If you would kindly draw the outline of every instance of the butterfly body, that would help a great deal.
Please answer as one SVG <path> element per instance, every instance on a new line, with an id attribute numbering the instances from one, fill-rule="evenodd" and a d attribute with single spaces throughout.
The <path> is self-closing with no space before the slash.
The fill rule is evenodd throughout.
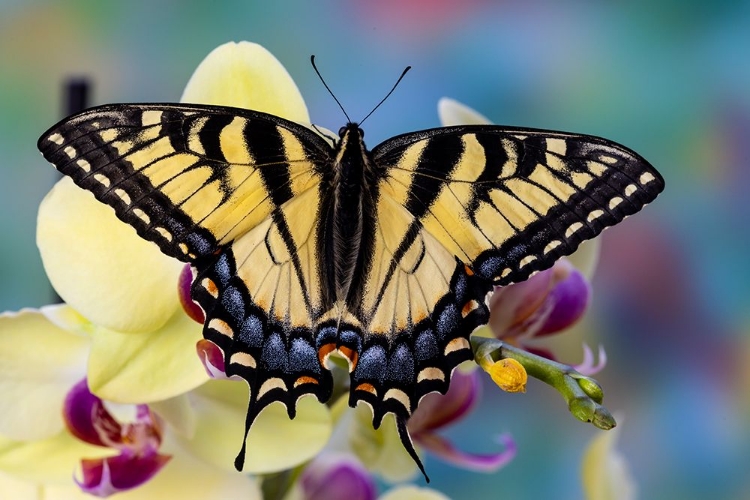
<path id="1" fill-rule="evenodd" d="M 350 376 L 350 405 L 369 404 L 376 428 L 387 413 L 395 414 L 403 445 L 420 464 L 404 425 L 425 393 L 447 391 L 453 368 L 473 356 L 468 337 L 489 319 L 485 298 L 495 286 L 521 281 L 574 251 L 578 244 L 641 209 L 663 189 L 663 179 L 643 158 L 625 147 L 600 138 L 555 132 L 494 126 L 444 127 L 396 136 L 368 151 L 361 128 L 352 122 L 343 127 L 333 144 L 308 128 L 272 115 L 234 108 L 181 104 L 123 104 L 96 107 L 62 121 L 40 137 L 39 148 L 51 163 L 114 210 L 143 237 L 156 243 L 164 253 L 192 264 L 194 276 L 192 295 L 205 312 L 204 336 L 223 349 L 226 374 L 242 376 L 251 388 L 246 430 L 265 406 L 281 401 L 293 418 L 298 398 L 310 394 L 326 402 L 334 389 L 327 358 L 336 352 L 348 361 Z M 241 467 L 245 444 L 236 464 Z"/>

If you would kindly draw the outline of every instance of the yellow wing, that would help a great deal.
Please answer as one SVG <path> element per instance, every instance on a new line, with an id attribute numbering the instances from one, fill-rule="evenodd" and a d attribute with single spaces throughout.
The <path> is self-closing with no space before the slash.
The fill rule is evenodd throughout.
<path id="1" fill-rule="evenodd" d="M 331 148 L 324 140 L 306 128 L 267 114 L 232 108 L 193 105 L 149 104 L 120 105 L 93 108 L 60 122 L 42 135 L 38 145 L 45 157 L 61 172 L 71 177 L 80 186 L 92 192 L 101 201 L 113 207 L 118 217 L 133 226 L 141 236 L 157 243 L 164 253 L 185 261 L 209 255 L 266 219 L 275 209 L 293 197 L 317 185 L 319 181 L 319 166 L 329 160 Z"/>
<path id="2" fill-rule="evenodd" d="M 544 131 L 481 125 L 443 128 L 395 137 L 373 149 L 374 161 L 387 171 L 380 191 L 405 206 L 437 241 L 480 276 L 499 286 L 525 280 L 534 272 L 550 267 L 559 257 L 572 253 L 582 241 L 598 235 L 605 227 L 613 225 L 639 210 L 662 191 L 664 183 L 658 172 L 642 157 L 621 145 L 596 137 Z"/>

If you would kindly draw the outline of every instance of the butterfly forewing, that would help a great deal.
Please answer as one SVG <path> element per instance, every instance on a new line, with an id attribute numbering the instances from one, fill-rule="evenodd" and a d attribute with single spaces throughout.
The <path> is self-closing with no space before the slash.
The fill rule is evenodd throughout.
<path id="1" fill-rule="evenodd" d="M 374 160 L 386 170 L 380 189 L 404 204 L 417 218 L 425 229 L 453 254 L 471 266 L 475 273 L 499 286 L 524 280 L 534 272 L 550 267 L 559 257 L 572 253 L 582 241 L 596 236 L 606 227 L 616 224 L 654 199 L 663 188 L 663 180 L 653 167 L 637 154 L 613 142 L 594 137 L 554 132 L 483 126 L 449 127 L 400 136 L 384 142 L 373 150 Z"/>
<path id="2" fill-rule="evenodd" d="M 113 207 L 119 218 L 132 225 L 142 237 L 156 242 L 166 254 L 187 261 L 209 255 L 267 218 L 274 208 L 317 184 L 319 177 L 315 167 L 330 155 L 330 146 L 322 139 L 304 127 L 270 115 L 240 109 L 193 105 L 138 104 L 134 105 L 112 105 L 93 108 L 60 123 L 41 136 L 39 147 L 46 158 L 83 188 L 92 191 L 97 198 Z"/>

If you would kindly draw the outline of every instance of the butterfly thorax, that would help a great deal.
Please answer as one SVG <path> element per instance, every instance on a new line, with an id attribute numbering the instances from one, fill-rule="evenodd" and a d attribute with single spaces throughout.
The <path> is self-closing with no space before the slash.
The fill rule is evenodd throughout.
<path id="1" fill-rule="evenodd" d="M 327 284 L 325 291 L 327 306 L 345 303 L 350 311 L 357 310 L 364 285 L 363 278 L 370 262 L 374 224 L 374 207 L 375 199 L 374 166 L 371 155 L 363 141 L 363 131 L 353 122 L 341 129 L 335 150 L 331 181 L 323 198 L 321 210 L 330 223 L 321 225 L 322 236 L 319 240 L 322 246 L 320 268 L 323 279 Z"/>

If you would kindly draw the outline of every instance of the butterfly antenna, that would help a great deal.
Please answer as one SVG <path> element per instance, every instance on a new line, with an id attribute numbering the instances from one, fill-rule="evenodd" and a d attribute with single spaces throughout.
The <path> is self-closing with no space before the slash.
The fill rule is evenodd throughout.
<path id="1" fill-rule="evenodd" d="M 395 83 L 392 88 L 382 100 L 359 122 L 360 127 L 363 122 L 377 110 L 394 91 L 404 77 L 411 68 L 411 66 L 407 66 L 402 73 Z"/>
<path id="2" fill-rule="evenodd" d="M 333 98 L 338 105 L 347 119 L 348 122 L 351 122 L 351 120 L 340 102 L 336 97 L 327 84 L 316 66 L 315 61 L 315 55 L 311 55 L 311 63 L 316 73 L 323 84 L 329 93 Z"/>

